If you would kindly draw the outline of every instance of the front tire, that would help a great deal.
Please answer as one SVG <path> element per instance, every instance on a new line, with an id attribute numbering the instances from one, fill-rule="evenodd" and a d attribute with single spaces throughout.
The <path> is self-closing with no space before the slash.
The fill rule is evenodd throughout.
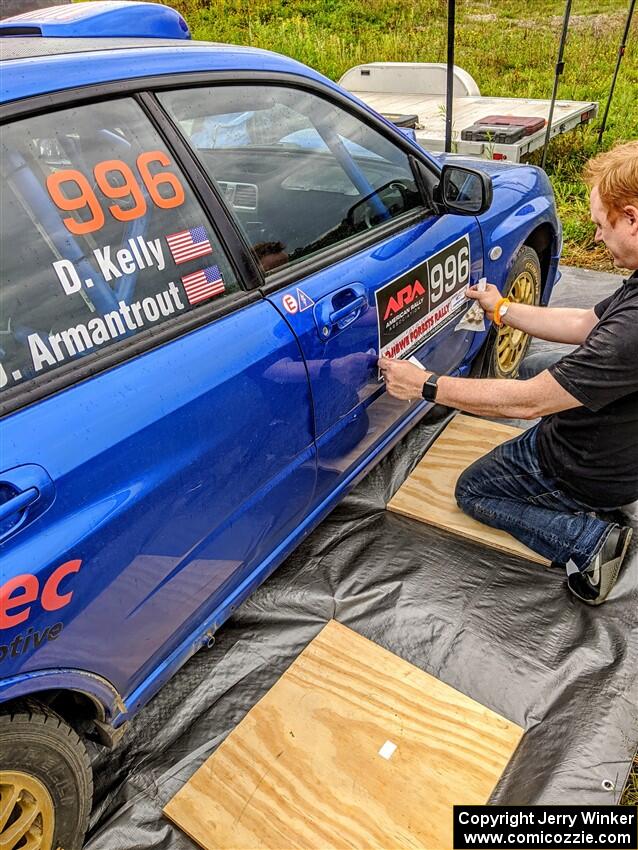
<path id="1" fill-rule="evenodd" d="M 29 704 L 15 713 L 0 715 L 0 847 L 12 850 L 25 846 L 39 850 L 53 850 L 60 847 L 66 850 L 80 850 L 88 824 L 93 792 L 91 765 L 84 745 L 73 729 L 56 713 L 38 704 Z"/>
<path id="2" fill-rule="evenodd" d="M 540 262 L 537 254 L 530 246 L 522 246 L 517 254 L 504 286 L 503 294 L 513 302 L 538 305 L 540 301 L 542 283 Z M 523 332 L 509 327 L 504 324 L 495 329 L 495 337 L 491 346 L 488 369 L 489 376 L 499 378 L 516 378 L 531 341 L 529 335 Z"/>

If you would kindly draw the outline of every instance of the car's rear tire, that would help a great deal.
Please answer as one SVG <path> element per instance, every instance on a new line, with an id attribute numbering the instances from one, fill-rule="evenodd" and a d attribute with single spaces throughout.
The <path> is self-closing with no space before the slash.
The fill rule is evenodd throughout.
<path id="1" fill-rule="evenodd" d="M 542 283 L 541 267 L 537 253 L 530 246 L 522 246 L 517 254 L 503 289 L 503 294 L 515 302 L 536 305 L 540 303 Z M 520 366 L 530 344 L 529 335 L 504 325 L 494 329 L 494 337 L 491 344 L 488 365 L 488 376 L 500 378 L 513 378 L 517 377 Z"/>
<path id="2" fill-rule="evenodd" d="M 30 702 L 11 713 L 0 714 L 0 846 L 13 850 L 24 845 L 42 850 L 80 850 L 88 824 L 93 792 L 91 764 L 83 743 L 73 729 L 57 714 L 44 706 Z"/>

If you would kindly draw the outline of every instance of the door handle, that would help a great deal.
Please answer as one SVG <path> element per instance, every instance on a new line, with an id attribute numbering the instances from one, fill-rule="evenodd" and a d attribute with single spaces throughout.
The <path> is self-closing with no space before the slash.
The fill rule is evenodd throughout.
<path id="1" fill-rule="evenodd" d="M 48 473 L 40 465 L 26 464 L 0 472 L 0 542 L 4 541 L 46 511 L 55 498 L 55 487 Z"/>
<path id="2" fill-rule="evenodd" d="M 317 302 L 314 308 L 314 318 L 321 340 L 326 341 L 333 335 L 333 331 L 340 332 L 353 323 L 368 306 L 367 291 L 365 285 L 361 283 L 355 283 L 331 293 Z"/>
<path id="3" fill-rule="evenodd" d="M 40 496 L 39 490 L 34 486 L 10 498 L 0 506 L 0 522 L 26 508 L 33 504 Z"/>
<path id="4" fill-rule="evenodd" d="M 329 319 L 330 324 L 334 325 L 348 318 L 352 315 L 360 310 L 366 303 L 366 298 L 363 296 L 359 296 L 340 309 L 330 314 Z"/>

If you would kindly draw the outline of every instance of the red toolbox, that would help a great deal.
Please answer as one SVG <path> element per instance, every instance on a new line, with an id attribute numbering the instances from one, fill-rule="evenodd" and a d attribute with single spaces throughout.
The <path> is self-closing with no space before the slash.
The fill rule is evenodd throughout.
<path id="1" fill-rule="evenodd" d="M 526 136 L 536 132 L 541 129 L 546 125 L 546 120 L 535 116 L 529 116 L 491 115 L 481 119 L 476 123 L 480 125 L 501 126 L 514 126 L 524 128 L 524 135 Z"/>
<path id="2" fill-rule="evenodd" d="M 520 140 L 525 136 L 525 128 L 520 126 L 490 125 L 478 124 L 474 124 L 469 127 L 461 131 L 461 139 L 465 141 L 486 142 L 497 144 L 511 144 Z"/>

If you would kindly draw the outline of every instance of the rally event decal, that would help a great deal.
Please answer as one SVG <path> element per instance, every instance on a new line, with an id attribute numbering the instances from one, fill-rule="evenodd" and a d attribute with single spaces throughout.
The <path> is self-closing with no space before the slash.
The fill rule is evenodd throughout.
<path id="1" fill-rule="evenodd" d="M 466 235 L 443 249 L 415 268 L 383 287 L 375 293 L 378 321 L 379 356 L 393 358 L 405 358 L 446 325 L 450 320 L 464 310 L 466 300 L 465 291 L 470 281 L 470 238 Z"/>

